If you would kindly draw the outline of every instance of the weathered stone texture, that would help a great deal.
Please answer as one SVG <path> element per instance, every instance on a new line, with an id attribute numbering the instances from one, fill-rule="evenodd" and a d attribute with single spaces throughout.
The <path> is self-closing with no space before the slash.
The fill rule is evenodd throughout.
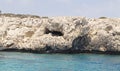
<path id="1" fill-rule="evenodd" d="M 115 18 L 111 19 L 112 18 L 107 18 L 91 19 L 83 17 L 49 17 L 51 18 L 46 17 L 42 17 L 26 15 L 22 15 L 6 14 L 1 14 L 0 17 L 0 50 L 11 49 L 18 49 L 31 50 L 41 52 L 64 52 L 67 50 L 72 52 L 73 51 L 95 51 L 102 51 L 100 52 L 111 51 L 120 52 L 120 20 L 119 18 Z"/>

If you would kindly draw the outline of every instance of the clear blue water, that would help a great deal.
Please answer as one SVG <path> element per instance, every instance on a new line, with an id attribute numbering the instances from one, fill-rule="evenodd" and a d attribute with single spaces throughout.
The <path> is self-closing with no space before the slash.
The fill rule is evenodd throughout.
<path id="1" fill-rule="evenodd" d="M 28 53 L 12 52 L 0 52 L 0 71 L 120 71 L 120 55 L 112 55 L 96 54 L 82 54 L 84 53 L 80 54 L 38 54 Z"/>

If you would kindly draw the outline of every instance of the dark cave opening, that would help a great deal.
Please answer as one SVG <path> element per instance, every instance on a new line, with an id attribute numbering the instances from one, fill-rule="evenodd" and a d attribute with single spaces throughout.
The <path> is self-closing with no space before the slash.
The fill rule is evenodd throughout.
<path id="1" fill-rule="evenodd" d="M 46 29 L 45 32 L 45 34 L 47 34 L 51 33 L 53 37 L 54 36 L 63 36 L 63 33 L 59 31 L 51 31 L 48 29 Z"/>

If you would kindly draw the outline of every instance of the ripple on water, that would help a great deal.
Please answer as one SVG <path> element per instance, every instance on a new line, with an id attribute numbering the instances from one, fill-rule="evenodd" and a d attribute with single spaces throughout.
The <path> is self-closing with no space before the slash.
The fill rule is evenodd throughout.
<path id="1" fill-rule="evenodd" d="M 12 52 L 0 52 L 0 71 L 120 71 L 120 55 L 112 55 L 96 54 L 36 54 L 28 53 Z"/>

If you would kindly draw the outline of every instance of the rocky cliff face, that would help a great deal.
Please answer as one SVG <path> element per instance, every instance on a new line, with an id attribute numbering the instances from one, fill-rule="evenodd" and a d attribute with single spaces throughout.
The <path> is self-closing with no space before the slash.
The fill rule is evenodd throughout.
<path id="1" fill-rule="evenodd" d="M 62 52 L 75 52 L 90 51 L 88 52 L 96 51 L 105 52 L 109 51 L 116 52 L 120 52 L 120 19 L 118 18 L 110 19 L 112 18 L 107 18 L 91 19 L 83 17 L 43 17 L 28 15 L 24 15 L 6 14 L 0 14 L 0 50 L 10 50 L 14 49 L 19 50 L 28 50 L 36 51 L 42 53 Z"/>

